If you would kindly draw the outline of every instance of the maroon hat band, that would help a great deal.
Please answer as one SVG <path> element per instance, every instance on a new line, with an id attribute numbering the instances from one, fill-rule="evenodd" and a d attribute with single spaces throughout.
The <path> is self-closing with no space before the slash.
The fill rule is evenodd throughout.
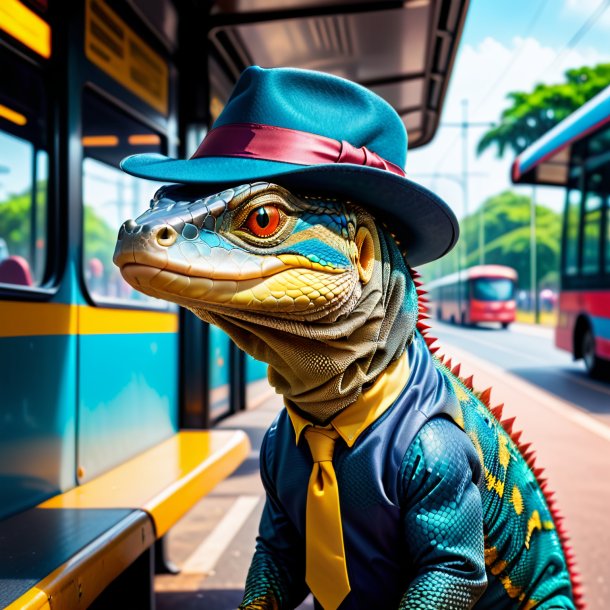
<path id="1" fill-rule="evenodd" d="M 243 124 L 228 124 L 213 128 L 206 136 L 191 159 L 206 157 L 235 157 L 257 159 L 304 165 L 315 165 L 333 163 L 348 163 L 367 166 L 388 171 L 403 177 L 407 174 L 403 169 L 364 147 L 357 148 L 345 141 L 339 141 L 312 133 L 274 126 L 260 124 L 247 123 Z"/>

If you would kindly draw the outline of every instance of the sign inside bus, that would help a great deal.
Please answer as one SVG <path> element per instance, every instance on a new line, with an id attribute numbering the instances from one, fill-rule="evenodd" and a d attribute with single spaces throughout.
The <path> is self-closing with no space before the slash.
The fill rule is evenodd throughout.
<path id="1" fill-rule="evenodd" d="M 168 84 L 169 72 L 166 62 L 126 25 L 120 17 L 101 0 L 86 0 L 85 51 L 88 59 L 119 83 L 156 110 L 167 117 L 168 111 Z"/>

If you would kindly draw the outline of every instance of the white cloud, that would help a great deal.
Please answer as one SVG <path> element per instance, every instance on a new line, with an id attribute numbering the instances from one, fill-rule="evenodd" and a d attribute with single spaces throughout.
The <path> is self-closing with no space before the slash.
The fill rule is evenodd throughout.
<path id="1" fill-rule="evenodd" d="M 501 112 L 509 104 L 505 96 L 509 91 L 530 90 L 539 82 L 551 83 L 563 81 L 563 72 L 569 68 L 596 64 L 608 59 L 595 49 L 570 50 L 557 56 L 559 49 L 544 46 L 535 38 L 514 38 L 508 47 L 489 36 L 476 46 L 466 45 L 461 49 L 447 95 L 441 124 L 460 122 L 462 117 L 462 100 L 467 99 L 469 103 L 469 120 L 479 122 L 494 122 L 499 120 Z M 441 127 L 431 145 L 409 153 L 407 170 L 411 178 L 430 187 L 452 205 L 458 216 L 463 216 L 462 194 L 460 184 L 456 179 L 438 178 L 433 185 L 429 174 L 436 172 L 460 176 L 462 169 L 462 147 L 459 128 Z M 476 157 L 476 145 L 486 127 L 468 129 L 468 171 L 484 175 L 470 178 L 468 182 L 469 191 L 468 204 L 469 211 L 476 209 L 485 198 L 509 188 L 531 193 L 531 187 L 513 187 L 509 175 L 513 159 L 511 153 L 506 153 L 504 159 L 497 159 L 495 150 L 491 149 L 480 157 Z M 561 189 L 540 189 L 538 195 L 540 201 L 559 209 L 564 198 Z"/>

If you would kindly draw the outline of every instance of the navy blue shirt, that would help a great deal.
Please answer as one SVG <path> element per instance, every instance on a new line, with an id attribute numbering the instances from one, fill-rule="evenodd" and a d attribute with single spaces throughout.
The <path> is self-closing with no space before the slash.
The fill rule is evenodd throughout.
<path id="1" fill-rule="evenodd" d="M 398 608 L 410 592 L 414 601 L 432 586 L 442 595 L 454 595 L 453 590 L 474 602 L 485 588 L 481 502 L 477 486 L 480 476 L 480 465 L 472 444 L 451 417 L 459 407 L 454 394 L 434 365 L 421 339 L 417 337 L 409 348 L 410 378 L 394 404 L 360 436 L 351 449 L 340 439 L 336 442 L 333 463 L 338 481 L 345 550 L 351 591 L 340 606 L 341 610 Z M 305 510 L 309 477 L 312 469 L 311 455 L 305 439 L 296 444 L 294 429 L 287 412 L 283 410 L 266 434 L 261 450 L 261 475 L 267 494 L 255 556 L 248 579 L 244 607 L 267 587 L 273 590 L 281 608 L 294 608 L 308 592 L 305 583 Z M 438 607 L 448 607 L 440 597 Z"/>

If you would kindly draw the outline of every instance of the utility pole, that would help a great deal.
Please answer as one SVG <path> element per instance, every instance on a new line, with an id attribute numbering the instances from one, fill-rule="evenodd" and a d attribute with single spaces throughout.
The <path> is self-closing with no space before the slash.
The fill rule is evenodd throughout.
<path id="1" fill-rule="evenodd" d="M 476 172 L 468 172 L 467 174 L 449 173 L 433 172 L 435 173 L 417 173 L 416 178 L 432 178 L 432 190 L 435 190 L 436 181 L 439 179 L 447 180 L 455 183 L 460 187 L 462 196 L 462 217 L 465 218 L 468 212 L 467 199 L 468 192 L 467 190 L 466 181 L 471 178 L 476 178 L 487 177 L 488 173 Z M 460 240 L 458 247 L 462 246 L 467 251 L 465 235 Z M 459 268 L 461 270 L 463 261 L 460 258 L 459 262 Z"/>
<path id="2" fill-rule="evenodd" d="M 484 246 L 485 240 L 485 201 L 483 201 L 480 207 L 479 212 L 479 235 L 478 239 L 479 259 L 479 264 L 482 265 L 485 263 L 485 250 Z"/>
<path id="3" fill-rule="evenodd" d="M 435 173 L 429 174 L 418 174 L 419 177 L 432 177 L 432 189 L 435 190 L 436 181 L 440 178 L 454 182 L 460 187 L 462 196 L 462 203 L 463 217 L 465 217 L 467 212 L 467 204 L 466 199 L 467 193 L 464 180 L 464 175 L 456 174 Z M 466 248 L 467 242 L 463 237 L 458 243 L 456 247 L 457 257 L 457 267 L 456 271 L 460 272 L 464 266 L 465 258 L 464 251 L 468 249 Z"/>
<path id="4" fill-rule="evenodd" d="M 461 129 L 462 151 L 462 189 L 463 195 L 464 217 L 468 216 L 469 198 L 469 188 L 468 179 L 470 174 L 468 170 L 468 148 L 469 144 L 468 131 L 471 128 L 492 127 L 496 125 L 494 122 L 471 122 L 468 120 L 469 116 L 469 104 L 468 99 L 463 99 L 461 103 L 462 105 L 462 121 L 458 123 L 441 123 L 441 127 L 457 127 Z M 484 259 L 484 208 L 479 213 L 478 239 L 479 263 L 483 265 Z M 465 244 L 466 256 L 469 245 Z"/>
<path id="5" fill-rule="evenodd" d="M 537 325 L 540 321 L 540 313 L 537 276 L 537 250 L 536 221 L 536 186 L 532 186 L 532 191 L 530 217 L 530 272 L 531 280 L 530 284 L 531 294 L 531 301 L 534 313 L 534 320 Z"/>
<path id="6" fill-rule="evenodd" d="M 468 202 L 469 198 L 468 187 L 468 126 L 469 128 L 468 119 L 468 99 L 462 99 L 462 122 L 461 126 L 462 148 L 462 179 L 464 199 L 463 206 L 464 204 L 464 216 L 468 216 Z"/>
<path id="7" fill-rule="evenodd" d="M 470 176 L 480 177 L 488 175 L 483 173 L 457 174 L 435 172 L 431 174 L 417 174 L 417 178 L 428 177 L 432 177 L 432 189 L 435 189 L 436 180 L 440 178 L 448 180 L 458 184 L 461 188 L 462 193 L 463 215 L 465 218 L 467 211 L 467 194 L 466 179 Z M 467 250 L 466 245 L 466 241 L 463 237 L 458 243 L 456 248 L 457 256 L 457 267 L 456 271 L 459 275 L 460 281 L 462 276 L 462 271 L 465 267 L 466 257 L 465 253 Z M 462 292 L 460 287 L 458 299 L 461 303 L 461 296 Z M 441 269 L 441 276 L 443 275 Z"/>

